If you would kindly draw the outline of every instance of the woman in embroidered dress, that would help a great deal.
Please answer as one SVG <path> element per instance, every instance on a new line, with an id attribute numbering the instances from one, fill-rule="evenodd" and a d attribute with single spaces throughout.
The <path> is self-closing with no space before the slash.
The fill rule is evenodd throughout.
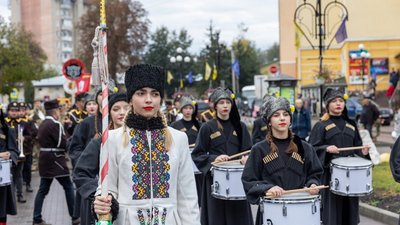
<path id="1" fill-rule="evenodd" d="M 199 213 L 194 176 L 191 163 L 187 136 L 183 133 L 167 126 L 167 122 L 160 109 L 164 91 L 164 81 L 166 73 L 163 68 L 147 64 L 131 66 L 126 72 L 125 79 L 128 101 L 133 107 L 128 113 L 123 127 L 109 132 L 109 138 L 105 147 L 109 152 L 108 184 L 110 193 L 109 197 L 96 196 L 94 203 L 94 209 L 97 214 L 102 215 L 110 212 L 110 207 L 119 203 L 118 217 L 113 223 L 117 225 L 157 224 L 168 225 L 199 225 Z"/>
<path id="2" fill-rule="evenodd" d="M 313 145 L 321 162 L 324 169 L 321 183 L 328 186 L 331 178 L 330 164 L 331 160 L 340 157 L 351 157 L 356 155 L 365 158 L 369 158 L 369 147 L 365 147 L 361 150 L 343 151 L 338 151 L 339 148 L 358 146 L 362 146 L 363 144 L 357 128 L 357 124 L 352 120 L 348 118 L 345 99 L 345 95 L 339 90 L 328 88 L 323 97 L 327 112 L 322 116 L 320 121 L 316 123 L 311 132 L 310 136 L 309 143 Z M 322 200 L 322 207 L 321 214 L 323 225 L 354 225 L 359 224 L 359 197 L 354 197 L 342 196 L 332 193 L 329 189 L 321 190 Z"/>
<path id="3" fill-rule="evenodd" d="M 73 177 L 77 188 L 77 192 L 82 196 L 82 200 L 78 205 L 81 207 L 79 209 L 81 213 L 81 225 L 90 225 L 95 224 L 94 218 L 92 216 L 90 205 L 93 200 L 98 184 L 99 165 L 101 142 L 101 138 L 94 138 L 86 147 L 80 156 L 75 166 Z M 126 93 L 115 93 L 110 96 L 108 105 L 110 110 L 109 117 L 110 121 L 109 130 L 116 129 L 123 126 L 126 114 L 129 109 Z"/>
<path id="4" fill-rule="evenodd" d="M 311 145 L 303 141 L 298 137 L 292 134 L 289 128 L 291 121 L 291 114 L 290 105 L 287 99 L 280 97 L 276 98 L 271 96 L 265 99 L 264 108 L 262 117 L 267 125 L 267 137 L 262 141 L 253 146 L 242 175 L 242 180 L 248 201 L 253 204 L 259 204 L 261 198 L 267 194 L 271 194 L 275 197 L 281 196 L 284 190 L 296 189 L 300 188 L 317 186 L 320 182 L 320 177 L 323 171 L 322 167 L 314 150 Z M 259 209 L 256 221 L 256 225 L 262 225 L 262 220 Z M 311 189 L 309 194 L 317 194 L 319 189 Z"/>
<path id="5" fill-rule="evenodd" d="M 252 145 L 250 135 L 245 124 L 240 121 L 240 115 L 234 101 L 234 96 L 232 92 L 221 88 L 216 88 L 210 97 L 214 105 L 216 112 L 216 118 L 204 123 L 200 129 L 195 148 L 192 153 L 193 160 L 200 171 L 204 174 L 204 178 L 202 191 L 201 210 L 201 221 L 202 225 L 246 225 L 253 224 L 253 220 L 249 203 L 245 200 L 224 200 L 216 198 L 211 195 L 211 185 L 213 181 L 211 173 L 212 162 L 220 162 L 229 160 L 229 155 L 233 155 L 250 149 Z M 242 158 L 242 164 L 246 163 L 247 155 Z M 237 185 L 241 185 L 240 180 Z"/>

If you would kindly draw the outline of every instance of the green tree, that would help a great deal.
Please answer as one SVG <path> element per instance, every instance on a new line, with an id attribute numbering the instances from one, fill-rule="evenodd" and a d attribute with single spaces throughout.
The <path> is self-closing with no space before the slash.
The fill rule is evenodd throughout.
<path id="1" fill-rule="evenodd" d="M 47 70 L 45 70 L 43 66 L 47 58 L 44 52 L 38 44 L 33 39 L 32 34 L 19 27 L 13 27 L 6 24 L 0 20 L 0 94 L 9 94 L 12 88 L 16 87 L 18 85 L 27 84 L 34 80 L 39 80 L 49 75 Z"/>
<path id="2" fill-rule="evenodd" d="M 168 96 L 172 95 L 179 86 L 180 84 L 179 80 L 182 72 L 182 78 L 184 79 L 186 74 L 188 74 L 191 70 L 194 74 L 193 68 L 196 63 L 193 60 L 196 56 L 190 53 L 189 53 L 188 49 L 191 45 L 193 40 L 185 29 L 182 29 L 178 32 L 174 31 L 170 31 L 164 25 L 155 31 L 150 37 L 150 41 L 147 49 L 148 49 L 144 56 L 144 61 L 148 63 L 162 66 L 168 70 L 173 74 L 174 78 L 170 84 L 166 86 L 166 91 Z M 175 51 L 178 47 L 182 48 L 182 53 L 180 54 L 182 57 L 189 56 L 192 60 L 188 63 L 178 63 L 180 62 L 172 63 L 170 62 L 170 58 L 179 54 Z M 184 85 L 185 87 L 189 86 L 188 82 L 185 80 Z"/>
<path id="3" fill-rule="evenodd" d="M 110 74 L 115 81 L 116 73 L 125 71 L 129 66 L 140 62 L 143 55 L 144 49 L 147 43 L 148 35 L 148 27 L 150 22 L 147 18 L 147 12 L 139 1 L 123 0 L 109 0 L 106 4 L 106 19 L 108 29 L 107 34 L 108 68 Z M 83 60 L 86 65 L 91 65 L 93 58 L 93 49 L 91 45 L 95 29 L 99 24 L 99 4 L 97 3 L 91 6 L 86 14 L 82 16 L 77 28 L 81 38 L 79 42 L 78 54 L 79 58 Z"/>
<path id="4" fill-rule="evenodd" d="M 239 60 L 240 64 L 240 72 L 239 83 L 241 87 L 254 84 L 254 75 L 259 74 L 260 67 L 260 63 L 256 48 L 254 43 L 249 40 L 244 38 L 238 40 L 233 43 L 233 48 L 235 57 Z"/>
<path id="5" fill-rule="evenodd" d="M 259 49 L 257 52 L 259 60 L 259 61 L 262 65 L 266 65 L 277 61 L 279 60 L 280 53 L 279 48 L 279 44 L 275 43 L 273 45 L 268 48 L 269 49 L 263 50 Z"/>

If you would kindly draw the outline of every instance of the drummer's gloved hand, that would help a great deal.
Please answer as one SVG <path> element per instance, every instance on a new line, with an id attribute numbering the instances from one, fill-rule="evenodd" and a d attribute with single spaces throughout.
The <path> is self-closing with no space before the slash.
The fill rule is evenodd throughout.
<path id="1" fill-rule="evenodd" d="M 362 149 L 362 154 L 364 155 L 368 155 L 369 153 L 370 146 L 368 145 L 364 145 Z"/>
<path id="2" fill-rule="evenodd" d="M 241 161 L 240 159 L 240 164 L 243 165 L 245 165 L 248 159 L 248 158 L 247 154 L 246 156 L 242 156 Z"/>
<path id="3" fill-rule="evenodd" d="M 318 186 L 315 184 L 311 184 L 313 185 L 310 185 L 308 192 L 312 195 L 317 195 L 319 193 L 319 189 L 315 188 L 316 187 Z"/>
<path id="4" fill-rule="evenodd" d="M 1 152 L 0 154 L 0 158 L 2 158 L 6 160 L 10 159 L 11 154 L 9 153 L 11 152 L 7 151 L 5 152 Z"/>
<path id="5" fill-rule="evenodd" d="M 279 197 L 283 194 L 284 190 L 280 187 L 279 186 L 275 186 L 273 187 L 268 190 L 267 190 L 266 194 L 269 194 L 273 196 L 271 197 Z"/>
<path id="6" fill-rule="evenodd" d="M 215 160 L 216 164 L 217 163 L 225 161 L 229 161 L 229 156 L 227 155 L 219 155 Z"/>
<path id="7" fill-rule="evenodd" d="M 339 150 L 338 149 L 335 145 L 330 145 L 332 146 L 328 146 L 326 150 L 328 153 L 337 154 L 339 154 Z"/>

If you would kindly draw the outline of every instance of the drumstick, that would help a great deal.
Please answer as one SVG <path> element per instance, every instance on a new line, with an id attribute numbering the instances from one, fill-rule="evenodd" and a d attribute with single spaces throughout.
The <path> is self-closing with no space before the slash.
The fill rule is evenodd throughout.
<path id="1" fill-rule="evenodd" d="M 195 144 L 191 144 L 190 146 L 189 144 L 189 148 L 194 148 L 195 146 Z"/>
<path id="2" fill-rule="evenodd" d="M 234 163 L 242 161 L 240 159 L 238 160 L 225 161 L 217 162 L 212 162 L 211 164 L 215 166 L 225 164 Z"/>
<path id="3" fill-rule="evenodd" d="M 363 146 L 354 146 L 356 147 L 351 147 L 339 148 L 336 150 L 340 151 L 344 151 L 353 150 L 362 149 L 365 147 Z"/>
<path id="4" fill-rule="evenodd" d="M 248 154 L 249 154 L 251 150 L 248 150 L 237 154 L 235 154 L 231 156 L 229 156 L 229 160 L 233 159 L 234 158 Z"/>
<path id="5" fill-rule="evenodd" d="M 318 186 L 311 188 L 294 189 L 285 191 L 284 190 L 282 195 L 290 194 L 295 193 L 306 192 L 312 189 L 322 189 L 329 188 L 329 186 L 322 185 Z M 272 193 L 266 193 L 266 197 L 273 197 Z"/>

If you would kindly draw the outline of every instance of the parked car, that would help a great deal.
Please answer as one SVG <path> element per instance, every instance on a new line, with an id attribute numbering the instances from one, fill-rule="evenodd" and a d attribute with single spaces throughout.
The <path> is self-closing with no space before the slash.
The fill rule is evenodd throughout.
<path id="1" fill-rule="evenodd" d="M 346 104 L 347 111 L 348 115 L 349 118 L 356 121 L 357 122 L 359 122 L 360 117 L 362 112 L 362 106 L 358 100 L 360 98 L 355 97 L 351 97 L 347 99 Z"/>

